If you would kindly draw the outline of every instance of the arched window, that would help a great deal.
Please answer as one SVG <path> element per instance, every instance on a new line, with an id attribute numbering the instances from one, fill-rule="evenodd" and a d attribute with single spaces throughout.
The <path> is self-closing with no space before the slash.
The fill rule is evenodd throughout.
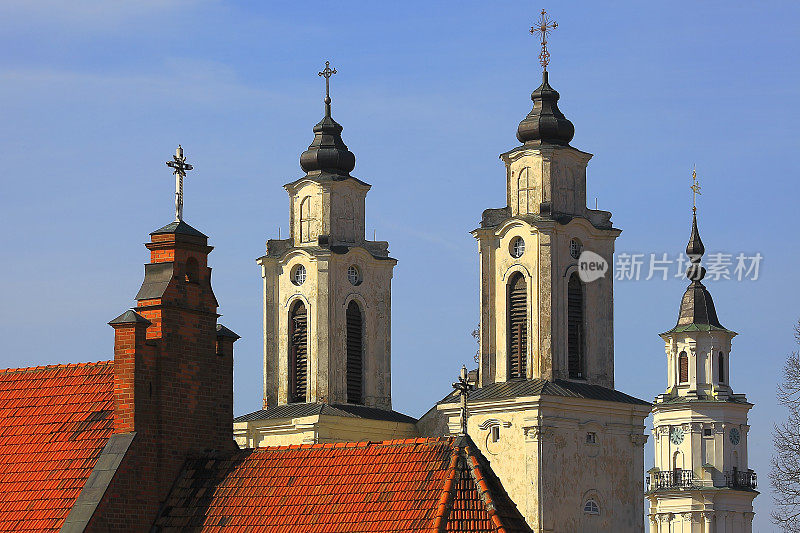
<path id="1" fill-rule="evenodd" d="M 507 352 L 508 356 L 508 378 L 526 377 L 527 329 L 527 291 L 526 282 L 522 274 L 518 273 L 512 275 L 508 285 L 508 307 L 507 312 L 508 332 L 507 336 L 508 340 Z"/>
<path id="2" fill-rule="evenodd" d="M 525 214 L 530 213 L 533 209 L 535 201 L 535 186 L 532 179 L 529 175 L 529 168 L 527 167 L 521 169 L 516 183 L 517 187 L 517 206 L 519 214 Z"/>
<path id="3" fill-rule="evenodd" d="M 197 260 L 193 257 L 189 257 L 186 262 L 185 271 L 185 281 L 191 283 L 199 283 L 199 266 Z"/>
<path id="4" fill-rule="evenodd" d="M 346 370 L 347 402 L 353 404 L 363 404 L 363 315 L 357 302 L 353 300 L 349 304 L 346 311 L 346 343 L 347 353 Z"/>
<path id="5" fill-rule="evenodd" d="M 597 503 L 594 499 L 587 499 L 584 505 L 583 511 L 587 514 L 595 515 L 599 515 L 600 513 L 599 505 Z"/>
<path id="6" fill-rule="evenodd" d="M 311 209 L 312 211 L 311 196 L 305 196 L 300 203 L 300 242 L 309 242 L 312 240 L 311 236 L 312 216 Z"/>
<path id="7" fill-rule="evenodd" d="M 724 356 L 723 352 L 719 352 L 718 357 L 718 365 L 719 383 L 725 383 L 725 373 Z"/>
<path id="8" fill-rule="evenodd" d="M 688 356 L 686 352 L 682 351 L 679 355 L 678 359 L 679 383 L 688 383 L 689 379 L 689 367 Z"/>
<path id="9" fill-rule="evenodd" d="M 568 369 L 569 377 L 573 379 L 585 379 L 584 360 L 584 305 L 583 286 L 579 278 L 577 273 L 573 273 L 570 277 L 568 284 L 568 308 L 567 312 L 568 324 Z"/>
<path id="10" fill-rule="evenodd" d="M 297 301 L 291 308 L 289 323 L 289 337 L 290 341 L 289 362 L 289 369 L 290 383 L 289 398 L 290 402 L 307 402 L 308 352 L 308 334 L 307 311 L 302 301 Z"/>

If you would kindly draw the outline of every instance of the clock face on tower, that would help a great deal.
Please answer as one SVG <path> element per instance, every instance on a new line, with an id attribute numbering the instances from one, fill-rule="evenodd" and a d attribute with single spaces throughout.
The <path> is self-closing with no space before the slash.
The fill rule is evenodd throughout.
<path id="1" fill-rule="evenodd" d="M 672 427 L 670 433 L 670 440 L 674 445 L 679 445 L 683 442 L 684 436 L 684 430 L 680 427 Z"/>
<path id="2" fill-rule="evenodd" d="M 740 441 L 740 433 L 738 429 L 733 427 L 730 431 L 729 436 L 730 441 L 733 445 L 737 445 Z"/>

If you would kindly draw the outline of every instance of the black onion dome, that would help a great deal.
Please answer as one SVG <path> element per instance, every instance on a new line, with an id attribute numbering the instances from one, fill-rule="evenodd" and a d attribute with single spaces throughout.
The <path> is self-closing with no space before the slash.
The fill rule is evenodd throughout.
<path id="1" fill-rule="evenodd" d="M 355 155 L 349 151 L 341 137 L 342 127 L 331 116 L 330 98 L 326 97 L 325 102 L 325 116 L 313 129 L 315 136 L 308 149 L 301 154 L 300 161 L 301 168 L 308 173 L 327 173 L 342 176 L 348 176 L 355 166 Z"/>
<path id="2" fill-rule="evenodd" d="M 557 103 L 560 97 L 559 93 L 550 86 L 548 80 L 548 72 L 544 71 L 542 84 L 530 95 L 534 104 L 532 109 L 524 120 L 520 122 L 517 133 L 517 138 L 525 144 L 534 145 L 545 144 L 568 145 L 574 135 L 574 126 L 558 108 Z"/>

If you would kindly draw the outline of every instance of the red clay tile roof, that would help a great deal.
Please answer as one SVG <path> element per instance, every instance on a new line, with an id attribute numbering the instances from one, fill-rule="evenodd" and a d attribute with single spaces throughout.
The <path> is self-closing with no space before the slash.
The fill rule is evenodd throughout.
<path id="1" fill-rule="evenodd" d="M 471 439 L 451 438 L 289 446 L 243 450 L 228 458 L 190 459 L 175 484 L 156 525 L 160 531 L 266 531 L 287 533 L 338 532 L 460 531 L 465 532 L 531 532 Z"/>
<path id="2" fill-rule="evenodd" d="M 42 531 L 59 529 L 85 483 L 113 429 L 113 361 L 0 370 L 0 531 Z"/>

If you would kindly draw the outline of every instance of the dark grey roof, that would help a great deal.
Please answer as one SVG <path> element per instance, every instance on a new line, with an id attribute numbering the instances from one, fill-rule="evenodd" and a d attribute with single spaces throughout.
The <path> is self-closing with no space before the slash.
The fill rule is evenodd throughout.
<path id="1" fill-rule="evenodd" d="M 161 298 L 166 290 L 173 276 L 174 266 L 174 262 L 165 262 L 161 263 L 153 263 L 145 264 L 145 275 L 142 286 L 135 297 L 138 300 Z"/>
<path id="2" fill-rule="evenodd" d="M 596 385 L 563 380 L 548 381 L 543 379 L 515 379 L 506 382 L 490 384 L 472 391 L 469 396 L 469 401 L 477 401 L 530 396 L 553 396 L 572 397 L 649 406 L 650 403 L 628 395 L 619 391 Z M 438 403 L 442 404 L 453 403 L 459 401 L 454 392 Z"/>
<path id="3" fill-rule="evenodd" d="M 128 310 L 109 322 L 109 325 L 121 324 L 138 323 L 149 325 L 151 324 L 151 322 L 133 310 Z"/>
<path id="4" fill-rule="evenodd" d="M 231 338 L 235 340 L 242 338 L 237 334 L 228 328 L 221 324 L 217 324 L 216 329 L 216 337 L 222 337 Z"/>
<path id="5" fill-rule="evenodd" d="M 165 234 L 171 233 L 197 236 L 207 238 L 204 234 L 192 227 L 184 221 L 175 221 L 152 232 L 150 235 Z"/>
<path id="6" fill-rule="evenodd" d="M 386 410 L 358 405 L 340 404 L 306 403 L 296 403 L 276 406 L 244 415 L 235 418 L 233 422 L 243 422 L 261 420 L 288 418 L 296 418 L 317 415 L 337 416 L 406 423 L 417 423 L 416 418 L 391 410 Z"/>
<path id="7" fill-rule="evenodd" d="M 380 260 L 395 260 L 388 255 L 388 243 L 385 241 L 365 241 L 355 244 L 350 244 L 338 242 L 331 243 L 328 235 L 319 235 L 317 245 L 312 246 L 294 247 L 292 239 L 268 239 L 267 244 L 266 257 L 281 257 L 290 251 L 297 249 L 307 251 L 311 253 L 326 251 L 341 255 L 348 253 L 351 249 L 360 247 L 367 251 L 374 258 Z"/>

